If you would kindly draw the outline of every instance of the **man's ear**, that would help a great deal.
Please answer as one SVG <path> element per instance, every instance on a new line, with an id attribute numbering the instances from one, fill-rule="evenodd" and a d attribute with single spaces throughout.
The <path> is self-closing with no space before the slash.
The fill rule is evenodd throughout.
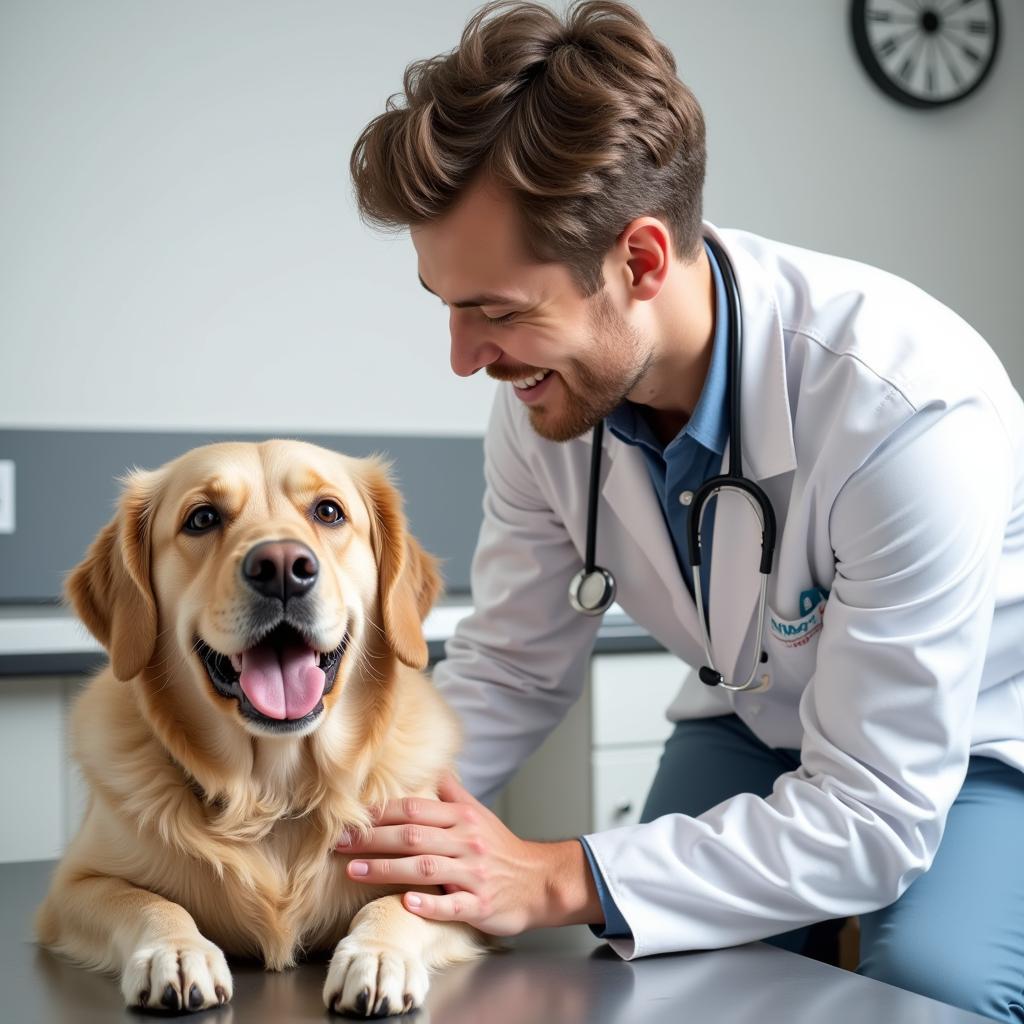
<path id="1" fill-rule="evenodd" d="M 133 679 L 150 662 L 155 648 L 157 615 L 150 577 L 150 524 L 156 489 L 156 474 L 136 471 L 127 477 L 117 513 L 94 540 L 84 559 L 70 574 L 65 585 L 65 595 L 86 627 L 108 651 L 114 673 L 121 680 Z"/>
<path id="2" fill-rule="evenodd" d="M 421 669 L 428 664 L 428 649 L 421 624 L 441 592 L 443 583 L 436 558 L 426 552 L 408 530 L 400 495 L 390 479 L 387 466 L 379 461 L 372 461 L 363 477 L 371 520 L 371 532 L 378 569 L 378 596 L 386 642 L 397 658 L 408 666 Z"/>

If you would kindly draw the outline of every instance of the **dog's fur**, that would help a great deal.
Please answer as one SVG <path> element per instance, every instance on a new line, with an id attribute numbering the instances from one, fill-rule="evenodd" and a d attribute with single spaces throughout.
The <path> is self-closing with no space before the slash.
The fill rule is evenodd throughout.
<path id="1" fill-rule="evenodd" d="M 455 719 L 420 671 L 428 660 L 421 623 L 441 588 L 436 563 L 407 532 L 398 494 L 380 461 L 354 459 L 300 442 L 272 441 L 261 444 L 219 444 L 196 449 L 155 471 L 130 475 L 118 511 L 69 578 L 66 592 L 81 619 L 109 652 L 110 664 L 82 692 L 72 715 L 73 748 L 91 792 L 86 816 L 55 874 L 36 923 L 40 943 L 93 969 L 118 973 L 126 1004 L 196 1010 L 230 1000 L 233 985 L 223 952 L 260 958 L 272 970 L 287 968 L 306 952 L 334 949 L 323 991 L 328 1008 L 368 1015 L 414 1009 L 424 1000 L 428 970 L 474 957 L 487 946 L 483 936 L 463 924 L 429 922 L 404 910 L 398 887 L 374 887 L 350 881 L 334 844 L 344 831 L 366 835 L 373 810 L 392 798 L 432 797 L 442 773 L 452 766 L 458 743 Z M 241 569 L 245 555 L 261 542 L 283 538 L 306 544 L 320 563 L 316 585 L 303 599 L 308 646 L 325 653 L 348 641 L 322 711 L 293 731 L 280 731 L 243 716 L 240 702 L 215 690 L 196 642 L 225 655 L 236 654 L 255 642 L 251 593 Z M 203 504 L 217 508 L 221 525 L 199 535 L 182 529 L 192 510 Z M 313 512 L 327 498 L 344 510 L 344 523 L 324 525 Z"/>

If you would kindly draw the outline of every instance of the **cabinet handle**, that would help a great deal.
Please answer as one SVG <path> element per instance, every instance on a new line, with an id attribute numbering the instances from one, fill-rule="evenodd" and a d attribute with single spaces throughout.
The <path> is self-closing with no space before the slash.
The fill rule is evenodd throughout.
<path id="1" fill-rule="evenodd" d="M 629 801 L 617 807 L 613 811 L 613 818 L 622 818 L 632 813 L 633 805 L 631 801 Z"/>

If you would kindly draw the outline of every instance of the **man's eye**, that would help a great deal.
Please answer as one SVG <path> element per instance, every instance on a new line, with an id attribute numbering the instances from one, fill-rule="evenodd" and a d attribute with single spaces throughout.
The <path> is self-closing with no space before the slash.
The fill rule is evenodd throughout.
<path id="1" fill-rule="evenodd" d="M 334 525 L 344 520 L 344 515 L 338 503 L 331 500 L 322 500 L 315 505 L 314 515 L 317 520 L 328 525 Z"/>
<path id="2" fill-rule="evenodd" d="M 183 527 L 186 532 L 196 534 L 205 532 L 221 524 L 221 519 L 217 510 L 212 505 L 203 505 L 193 510 L 186 520 Z"/>
<path id="3" fill-rule="evenodd" d="M 501 324 L 509 322 L 517 315 L 514 311 L 499 317 L 490 317 L 484 314 L 486 320 L 491 324 Z"/>

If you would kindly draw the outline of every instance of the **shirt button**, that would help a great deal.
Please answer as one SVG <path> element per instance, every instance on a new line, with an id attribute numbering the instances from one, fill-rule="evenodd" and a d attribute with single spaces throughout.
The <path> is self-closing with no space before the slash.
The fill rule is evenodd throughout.
<path id="1" fill-rule="evenodd" d="M 688 490 L 680 492 L 679 499 L 681 505 L 688 506 L 692 503 L 693 497 L 693 492 Z"/>

